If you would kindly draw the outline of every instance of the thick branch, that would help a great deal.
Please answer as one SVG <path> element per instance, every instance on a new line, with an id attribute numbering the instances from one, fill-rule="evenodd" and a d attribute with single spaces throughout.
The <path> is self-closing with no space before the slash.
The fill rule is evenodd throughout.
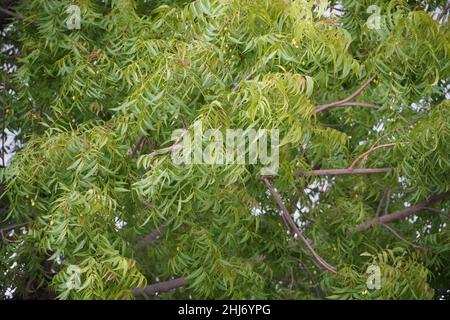
<path id="1" fill-rule="evenodd" d="M 406 208 L 395 213 L 372 219 L 365 223 L 361 224 L 354 228 L 354 232 L 358 232 L 365 231 L 377 225 L 384 224 L 401 220 L 418 212 L 423 210 L 427 210 L 427 207 L 435 203 L 445 199 L 450 196 L 450 192 L 447 192 L 429 197 L 428 199 L 414 206 Z"/>
<path id="2" fill-rule="evenodd" d="M 154 230 L 149 234 L 147 236 L 140 240 L 136 247 L 137 250 L 142 250 L 147 246 L 154 244 L 159 238 L 164 228 L 164 226 L 163 226 Z"/>
<path id="3" fill-rule="evenodd" d="M 135 298 L 144 298 L 157 295 L 163 292 L 167 292 L 173 289 L 179 288 L 187 285 L 187 280 L 183 277 L 178 278 L 164 282 L 157 283 L 149 285 L 142 289 L 140 288 L 136 288 L 132 289 L 132 293 Z"/>
<path id="4" fill-rule="evenodd" d="M 266 177 L 263 177 L 262 179 L 280 208 L 283 220 L 287 225 L 290 230 L 294 233 L 294 240 L 297 236 L 302 241 L 319 264 L 327 270 L 335 273 L 337 272 L 335 268 L 329 264 L 321 257 L 316 253 L 314 249 L 309 242 L 304 236 L 302 232 L 294 221 L 288 210 L 281 197 Z"/>

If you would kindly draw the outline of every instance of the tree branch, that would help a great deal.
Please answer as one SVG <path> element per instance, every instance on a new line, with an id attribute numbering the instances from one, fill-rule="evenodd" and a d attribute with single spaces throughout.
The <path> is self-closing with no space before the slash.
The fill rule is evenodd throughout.
<path id="1" fill-rule="evenodd" d="M 160 294 L 158 293 L 167 292 L 173 289 L 179 288 L 187 285 L 187 280 L 183 277 L 178 278 L 164 282 L 157 283 L 149 285 L 142 289 L 140 288 L 136 288 L 132 289 L 132 293 L 135 298 L 146 298 L 150 296 L 154 296 Z"/>
<path id="2" fill-rule="evenodd" d="M 136 247 L 137 250 L 142 250 L 147 246 L 154 244 L 158 240 L 161 235 L 164 228 L 164 226 L 162 226 L 154 230 L 149 234 L 147 236 L 140 240 Z"/>
<path id="3" fill-rule="evenodd" d="M 346 106 L 359 106 L 378 109 L 380 107 L 375 105 L 361 102 L 349 102 L 356 97 L 361 93 L 374 81 L 377 76 L 375 75 L 374 75 L 365 83 L 353 93 L 345 99 L 327 104 L 319 105 L 316 108 L 316 113 L 318 113 L 329 110 L 334 108 Z"/>
<path id="4" fill-rule="evenodd" d="M 428 199 L 414 206 L 406 208 L 395 213 L 376 218 L 370 220 L 365 223 L 361 224 L 354 228 L 353 232 L 358 232 L 365 231 L 377 225 L 384 224 L 401 220 L 422 210 L 426 210 L 428 206 L 445 199 L 450 196 L 450 192 L 446 192 L 440 194 L 429 197 Z"/>
<path id="5" fill-rule="evenodd" d="M 355 169 L 351 169 L 345 168 L 347 169 L 333 169 L 315 170 L 307 172 L 304 172 L 296 174 L 298 176 L 330 176 L 351 175 L 375 174 L 385 173 L 388 173 L 393 170 L 391 169 L 393 168 L 377 168 Z"/>
<path id="6" fill-rule="evenodd" d="M 403 237 L 394 229 L 388 225 L 386 224 L 382 224 L 382 226 L 386 228 L 388 230 L 395 236 L 402 241 L 412 246 L 417 249 L 422 247 L 419 246 L 411 242 Z"/>
<path id="7" fill-rule="evenodd" d="M 0 12 L 4 13 L 6 15 L 11 17 L 20 19 L 21 20 L 25 19 L 25 18 L 22 14 L 14 12 L 8 9 L 1 7 L 0 8 Z"/>
<path id="8" fill-rule="evenodd" d="M 287 225 L 288 229 L 294 233 L 294 240 L 297 236 L 303 242 L 317 262 L 324 268 L 330 272 L 337 273 L 336 269 L 325 261 L 325 260 L 316 253 L 314 249 L 309 242 L 304 236 L 302 232 L 294 221 L 289 212 L 284 202 L 279 194 L 266 177 L 263 177 L 262 180 L 269 190 L 271 194 L 277 203 L 281 210 L 283 220 Z"/>
<path id="9" fill-rule="evenodd" d="M 376 146 L 376 145 L 373 146 L 367 151 L 357 157 L 350 166 L 349 168 L 350 170 L 354 170 L 354 168 L 359 161 L 364 158 L 365 158 L 371 153 L 377 150 L 378 149 L 383 148 L 392 147 L 396 145 L 396 143 L 391 143 L 387 144 L 384 144 Z"/>

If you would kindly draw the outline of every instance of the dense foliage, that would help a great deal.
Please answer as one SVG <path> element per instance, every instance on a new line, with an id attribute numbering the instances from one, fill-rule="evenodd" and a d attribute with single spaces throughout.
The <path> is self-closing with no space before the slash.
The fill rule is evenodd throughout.
<path id="1" fill-rule="evenodd" d="M 7 168 L 0 169 L 0 177 L 4 190 L 1 226 L 22 225 L 2 233 L 0 275 L 0 293 L 16 287 L 16 298 L 44 294 L 64 299 L 104 299 L 133 298 L 132 289 L 175 278 L 183 278 L 183 286 L 160 295 L 167 298 L 430 299 L 450 288 L 450 230 L 445 212 L 450 206 L 450 103 L 445 97 L 450 71 L 450 33 L 447 23 L 438 23 L 426 9 L 445 6 L 445 1 L 432 2 L 431 7 L 412 1 L 346 0 L 328 16 L 322 13 L 335 2 L 320 5 L 310 0 L 202 0 L 190 1 L 94 0 L 36 0 L 19 2 L 16 8 L 24 18 L 14 20 L 6 33 L 13 34 L 20 48 L 17 71 L 2 73 L 3 127 L 21 131 L 19 137 L 24 145 Z M 175 165 L 170 154 L 156 151 L 172 145 L 171 134 L 177 128 L 193 129 L 194 122 L 201 120 L 204 128 L 278 128 L 281 138 L 279 175 L 265 179 L 259 175 L 260 165 Z M 291 214 L 317 256 L 284 225 L 279 211 Z M 368 291 L 366 269 L 373 263 L 381 269 L 382 289 Z M 81 29 L 67 29 L 68 6 L 75 4 L 81 8 Z M 380 6 L 380 28 L 370 28 L 368 6 Z M 70 286 L 75 270 L 80 270 L 79 287 Z M 345 175 L 321 174 L 327 169 L 342 169 Z M 413 208 L 398 220 L 389 218 L 406 208 Z M 351 100 L 332 105 L 354 93 L 360 93 Z M 371 175 L 364 169 L 387 169 Z M 324 268 L 320 258 L 338 270 Z M 370 221 L 377 215 L 387 223 Z M 368 228 L 354 228 L 369 222 Z"/>

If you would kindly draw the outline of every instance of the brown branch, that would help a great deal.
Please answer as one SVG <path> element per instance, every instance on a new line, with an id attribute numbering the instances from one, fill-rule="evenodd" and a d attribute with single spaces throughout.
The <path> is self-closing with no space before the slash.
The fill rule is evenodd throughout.
<path id="1" fill-rule="evenodd" d="M 147 236 L 140 240 L 136 246 L 137 251 L 138 250 L 142 250 L 147 246 L 155 244 L 161 235 L 164 228 L 164 226 L 162 226 L 154 230 L 149 234 Z"/>
<path id="2" fill-rule="evenodd" d="M 136 288 L 132 289 L 132 293 L 135 298 L 146 298 L 150 296 L 154 296 L 160 293 L 167 292 L 173 289 L 179 288 L 187 285 L 187 280 L 183 277 L 178 278 L 164 282 L 161 282 L 149 285 L 144 288 Z"/>
<path id="3" fill-rule="evenodd" d="M 371 105 L 372 104 L 361 103 L 349 102 L 356 97 L 361 93 L 374 81 L 377 76 L 375 75 L 374 75 L 365 83 L 353 93 L 345 99 L 327 104 L 319 105 L 316 108 L 316 113 L 318 113 L 329 110 L 334 108 L 341 107 L 345 105 L 350 106 L 362 106 L 375 108 L 379 108 L 379 106 Z"/>
<path id="4" fill-rule="evenodd" d="M 429 197 L 428 199 L 414 206 L 406 208 L 395 213 L 372 219 L 364 223 L 359 225 L 353 229 L 354 232 L 358 232 L 365 231 L 377 225 L 384 224 L 401 220 L 422 210 L 426 210 L 428 206 L 445 199 L 450 196 L 450 192 L 447 192 Z"/>
<path id="5" fill-rule="evenodd" d="M 325 260 L 316 253 L 314 249 L 309 242 L 305 237 L 302 232 L 294 221 L 289 212 L 281 197 L 266 177 L 263 177 L 262 180 L 269 190 L 271 194 L 277 203 L 281 210 L 282 215 L 281 215 L 287 226 L 290 231 L 294 233 L 294 240 L 297 237 L 302 241 L 315 259 L 322 267 L 331 272 L 337 273 L 336 269 L 325 261 Z"/>
<path id="6" fill-rule="evenodd" d="M 393 170 L 391 169 L 393 168 L 374 168 L 358 169 L 354 169 L 352 170 L 347 168 L 345 169 L 331 169 L 315 170 L 296 174 L 296 175 L 305 176 L 329 176 L 352 175 L 375 174 L 385 173 L 388 173 Z"/>
<path id="7" fill-rule="evenodd" d="M 350 166 L 349 168 L 350 170 L 354 170 L 354 168 L 358 162 L 362 159 L 367 157 L 370 154 L 378 149 L 383 148 L 392 147 L 396 145 L 396 143 L 390 143 L 388 144 L 384 144 L 376 146 L 376 145 L 373 146 L 367 151 L 357 157 Z"/>
<path id="8" fill-rule="evenodd" d="M 14 12 L 8 9 L 1 7 L 0 8 L 0 12 L 4 13 L 6 15 L 11 17 L 20 19 L 21 20 L 25 19 L 25 18 L 22 14 Z"/>

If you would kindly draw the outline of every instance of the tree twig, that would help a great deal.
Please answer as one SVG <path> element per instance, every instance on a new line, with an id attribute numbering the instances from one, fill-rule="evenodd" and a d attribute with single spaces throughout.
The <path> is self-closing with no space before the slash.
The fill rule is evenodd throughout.
<path id="1" fill-rule="evenodd" d="M 302 232 L 294 221 L 289 212 L 284 202 L 279 194 L 266 177 L 263 177 L 262 180 L 269 190 L 271 194 L 277 203 L 281 210 L 282 216 L 289 230 L 294 233 L 294 240 L 297 237 L 303 242 L 309 251 L 315 259 L 322 267 L 331 272 L 337 273 L 336 269 L 328 263 L 321 257 L 319 256 L 309 242 L 305 237 Z"/>
<path id="2" fill-rule="evenodd" d="M 386 224 L 382 224 L 382 226 L 386 228 L 388 230 L 395 236 L 402 241 L 403 241 L 408 244 L 412 246 L 417 249 L 418 248 L 423 248 L 409 241 L 403 237 L 394 229 Z"/>
<path id="3" fill-rule="evenodd" d="M 396 143 L 390 143 L 388 144 L 384 144 L 376 146 L 375 145 L 373 146 L 367 151 L 358 156 L 353 162 L 348 169 L 353 170 L 357 163 L 364 158 L 365 158 L 373 152 L 379 149 L 383 148 L 392 147 L 396 145 Z"/>
<path id="4" fill-rule="evenodd" d="M 330 103 L 319 105 L 316 108 L 316 113 L 318 113 L 329 110 L 334 108 L 341 107 L 345 105 L 350 106 L 362 106 L 374 108 L 379 108 L 379 106 L 374 105 L 370 104 L 362 103 L 349 102 L 363 92 L 376 78 L 378 76 L 374 75 L 365 83 L 353 93 L 345 99 Z"/>

